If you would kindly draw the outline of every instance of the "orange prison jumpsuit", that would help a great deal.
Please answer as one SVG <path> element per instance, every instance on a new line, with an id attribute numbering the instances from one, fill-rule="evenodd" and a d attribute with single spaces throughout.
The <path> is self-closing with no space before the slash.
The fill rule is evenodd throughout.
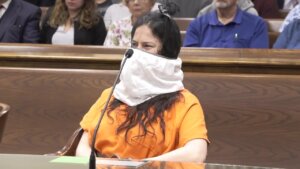
<path id="1" fill-rule="evenodd" d="M 117 108 L 109 114 L 114 120 L 109 119 L 106 113 L 101 123 L 98 133 L 95 146 L 97 150 L 102 154 L 109 157 L 115 155 L 121 158 L 141 159 L 158 156 L 184 146 L 189 141 L 195 139 L 204 139 L 208 141 L 207 131 L 203 111 L 197 98 L 191 93 L 185 89 L 181 91 L 183 97 L 174 104 L 170 110 L 164 113 L 165 127 L 165 140 L 163 137 L 160 127 L 159 122 L 152 124 L 153 129 L 149 128 L 150 132 L 155 132 L 155 135 L 147 134 L 145 138 L 137 137 L 133 137 L 140 134 L 138 125 L 137 126 L 128 131 L 128 143 L 125 139 L 125 131 L 118 134 L 116 134 L 116 130 L 120 124 L 124 121 L 125 118 L 124 106 Z M 104 91 L 96 102 L 85 115 L 80 123 L 81 127 L 89 134 L 89 143 L 90 145 L 93 136 L 94 130 L 100 115 L 111 89 L 111 88 L 104 90 Z"/>

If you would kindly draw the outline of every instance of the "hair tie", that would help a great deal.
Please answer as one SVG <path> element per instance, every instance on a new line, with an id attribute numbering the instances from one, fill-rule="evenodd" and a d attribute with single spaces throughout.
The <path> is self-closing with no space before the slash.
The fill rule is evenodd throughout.
<path id="1" fill-rule="evenodd" d="M 169 15 L 167 7 L 164 5 L 161 4 L 159 5 L 158 6 L 160 13 L 168 17 L 169 18 L 171 18 L 171 16 Z"/>

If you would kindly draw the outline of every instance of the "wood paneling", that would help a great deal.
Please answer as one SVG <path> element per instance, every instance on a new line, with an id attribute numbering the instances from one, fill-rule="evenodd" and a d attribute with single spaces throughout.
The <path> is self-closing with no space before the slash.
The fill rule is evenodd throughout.
<path id="1" fill-rule="evenodd" d="M 300 130 L 300 103 L 300 75 L 292 75 L 253 74 L 233 73 L 198 73 L 186 72 L 184 81 L 185 87 L 197 95 L 204 109 L 211 143 L 209 147 L 207 162 L 280 167 L 297 168 L 300 157 Z M 63 69 L 9 68 L 1 67 L 0 72 L 0 100 L 11 105 L 11 111 L 8 119 L 3 141 L 0 145 L 0 153 L 21 153 L 42 154 L 56 151 L 65 144 L 68 138 L 78 126 L 80 119 L 99 96 L 100 92 L 111 85 L 116 75 L 115 70 Z"/>

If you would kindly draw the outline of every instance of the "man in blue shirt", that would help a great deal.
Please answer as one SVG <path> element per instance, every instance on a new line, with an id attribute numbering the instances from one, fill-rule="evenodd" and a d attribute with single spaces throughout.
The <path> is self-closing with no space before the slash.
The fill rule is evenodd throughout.
<path id="1" fill-rule="evenodd" d="M 189 27 L 188 27 L 184 42 L 184 47 L 206 47 L 229 48 L 269 48 L 269 43 L 267 26 L 263 19 L 257 16 L 244 12 L 238 8 L 237 4 L 237 0 L 214 0 L 215 10 L 192 21 Z"/>

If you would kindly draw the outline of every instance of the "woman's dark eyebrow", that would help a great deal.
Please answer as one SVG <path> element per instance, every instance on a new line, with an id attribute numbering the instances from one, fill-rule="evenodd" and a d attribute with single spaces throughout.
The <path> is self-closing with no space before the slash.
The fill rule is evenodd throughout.
<path id="1" fill-rule="evenodd" d="M 150 44 L 155 45 L 157 43 L 151 42 L 141 42 L 144 44 Z"/>

